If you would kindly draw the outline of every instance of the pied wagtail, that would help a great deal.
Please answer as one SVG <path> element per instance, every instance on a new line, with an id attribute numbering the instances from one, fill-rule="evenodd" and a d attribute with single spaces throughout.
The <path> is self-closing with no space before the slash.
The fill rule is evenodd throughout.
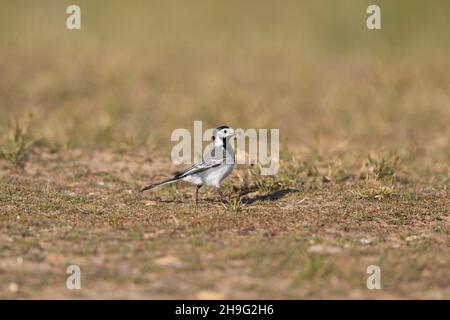
<path id="1" fill-rule="evenodd" d="M 141 192 L 152 189 L 156 187 L 180 181 L 184 181 L 192 183 L 196 185 L 196 205 L 198 205 L 198 194 L 199 190 L 203 185 L 215 187 L 218 191 L 222 199 L 224 198 L 223 194 L 220 188 L 221 181 L 227 177 L 232 172 L 234 165 L 234 150 L 230 142 L 231 138 L 237 134 L 233 129 L 227 126 L 221 126 L 213 130 L 213 149 L 204 158 L 204 160 L 183 171 L 176 172 L 172 178 L 153 184 L 147 186 L 141 189 Z"/>

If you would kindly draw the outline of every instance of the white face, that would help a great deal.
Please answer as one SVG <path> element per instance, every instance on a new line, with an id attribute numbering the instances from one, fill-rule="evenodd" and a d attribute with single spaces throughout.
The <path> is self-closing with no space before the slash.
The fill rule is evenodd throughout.
<path id="1" fill-rule="evenodd" d="M 234 136 L 235 134 L 235 133 L 234 129 L 230 128 L 224 128 L 217 132 L 216 137 L 216 138 L 221 139 L 222 139 Z"/>

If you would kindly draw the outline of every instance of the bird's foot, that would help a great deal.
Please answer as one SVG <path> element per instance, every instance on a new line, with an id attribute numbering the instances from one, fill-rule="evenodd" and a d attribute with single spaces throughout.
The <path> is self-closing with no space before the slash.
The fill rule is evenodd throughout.
<path id="1" fill-rule="evenodd" d="M 219 201 L 224 204 L 230 203 L 229 202 L 228 197 L 226 197 L 224 193 L 223 194 L 222 190 L 219 189 L 219 197 L 220 195 Z"/>
<path id="2" fill-rule="evenodd" d="M 221 197 L 220 196 L 219 201 L 224 204 L 228 204 L 229 202 L 228 198 L 226 197 Z"/>

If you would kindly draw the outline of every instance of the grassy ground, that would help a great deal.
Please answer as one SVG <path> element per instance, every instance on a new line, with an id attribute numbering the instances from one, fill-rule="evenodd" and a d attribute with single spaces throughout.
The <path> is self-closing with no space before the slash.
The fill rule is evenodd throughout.
<path id="1" fill-rule="evenodd" d="M 82 2 L 82 31 L 65 30 L 65 2 L 49 1 L 39 5 L 20 1 L 2 3 L 0 37 L 2 48 L 0 57 L 0 298 L 450 298 L 450 118 L 449 3 L 441 0 L 428 4 L 418 1 L 382 2 L 383 31 L 367 31 L 364 26 L 367 3 L 352 1 L 286 2 L 283 6 L 267 2 L 174 2 L 170 4 L 141 2 L 125 6 L 118 1 Z M 276 177 L 261 177 L 256 167 L 239 166 L 224 185 L 230 201 L 222 204 L 213 190 L 202 189 L 199 209 L 193 205 L 194 189 L 188 185 L 168 186 L 142 195 L 137 190 L 146 183 L 160 179 L 177 169 L 170 162 L 170 132 L 181 127 L 192 129 L 194 120 L 203 120 L 205 128 L 225 124 L 238 128 L 280 128 L 281 169 Z M 82 290 L 66 290 L 66 269 L 71 263 L 81 266 Z M 367 290 L 368 265 L 381 267 L 382 290 Z"/>

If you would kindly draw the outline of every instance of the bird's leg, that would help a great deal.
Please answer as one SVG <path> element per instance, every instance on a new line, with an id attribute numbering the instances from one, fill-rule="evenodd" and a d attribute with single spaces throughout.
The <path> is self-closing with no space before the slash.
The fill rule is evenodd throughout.
<path id="1" fill-rule="evenodd" d="M 201 187 L 201 185 L 197 185 L 196 188 L 196 199 L 195 197 L 196 203 L 196 208 L 198 205 L 198 196 L 199 190 Z"/>
<path id="2" fill-rule="evenodd" d="M 226 197 L 223 192 L 221 188 L 219 188 L 217 189 L 220 196 L 222 202 L 226 202 L 227 201 Z"/>

